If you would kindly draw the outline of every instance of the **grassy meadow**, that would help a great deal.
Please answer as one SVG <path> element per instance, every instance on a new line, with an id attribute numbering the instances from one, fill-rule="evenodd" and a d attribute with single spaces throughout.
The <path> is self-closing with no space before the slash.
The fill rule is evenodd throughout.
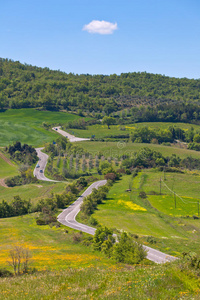
<path id="1" fill-rule="evenodd" d="M 0 179 L 3 178 L 9 177 L 12 176 L 18 175 L 17 166 L 17 165 L 13 163 L 13 165 L 8 164 L 1 156 L 0 158 Z"/>
<path id="2" fill-rule="evenodd" d="M 45 226 L 37 226 L 35 220 L 35 214 L 30 214 L 22 217 L 18 217 L 0 220 L 0 268 L 4 267 L 11 270 L 8 265 L 9 257 L 9 250 L 15 245 L 20 245 L 28 248 L 31 254 L 30 266 L 35 267 L 38 271 L 34 273 L 11 278 L 0 278 L 0 299 L 61 299 L 136 299 L 144 300 L 149 299 L 155 300 L 162 299 L 197 299 L 200 291 L 200 283 L 197 275 L 188 268 L 184 267 L 182 261 L 178 261 L 172 264 L 156 265 L 153 263 L 146 261 L 142 264 L 134 266 L 118 264 L 102 255 L 101 253 L 93 252 L 91 246 L 85 246 L 82 244 L 74 242 L 74 234 L 72 230 L 67 228 L 68 232 L 66 234 L 66 227 L 61 226 L 60 228 Z"/>
<path id="3" fill-rule="evenodd" d="M 100 152 L 106 157 L 116 157 L 124 155 L 127 155 L 132 156 L 134 152 L 138 151 L 144 147 L 148 147 L 152 150 L 158 151 L 160 152 L 165 156 L 170 156 L 173 154 L 175 154 L 181 158 L 185 158 L 188 156 L 190 156 L 194 158 L 200 158 L 200 152 L 192 150 L 189 150 L 173 146 L 168 146 L 152 144 L 142 143 L 135 143 L 127 142 L 129 143 L 119 142 L 109 142 L 85 141 L 83 142 L 77 142 L 76 144 L 82 147 L 85 151 L 90 153 L 94 156 L 98 154 Z"/>
<path id="4" fill-rule="evenodd" d="M 104 138 L 111 135 L 122 135 L 126 134 L 131 133 L 134 129 L 139 128 L 146 126 L 147 126 L 152 129 L 165 129 L 170 126 L 175 126 L 187 131 L 189 129 L 192 127 L 196 130 L 200 130 L 200 126 L 198 125 L 183 123 L 160 122 L 146 122 L 144 123 L 138 123 L 123 125 L 111 125 L 109 130 L 107 125 L 98 124 L 90 126 L 88 126 L 88 128 L 84 130 L 80 129 L 72 129 L 69 131 L 73 131 L 75 136 L 86 138 L 91 138 L 92 135 L 95 135 L 96 138 Z"/>
<path id="5" fill-rule="evenodd" d="M 37 183 L 24 185 L 7 188 L 0 186 L 0 201 L 5 200 L 8 202 L 12 201 L 14 196 L 15 196 L 19 195 L 22 199 L 27 200 L 31 199 L 32 203 L 36 204 L 39 199 L 51 196 L 51 193 L 61 193 L 65 188 L 67 183 L 56 183 L 41 181 Z"/>
<path id="6" fill-rule="evenodd" d="M 149 172 L 145 173 L 141 172 L 138 176 L 133 179 L 130 175 L 126 175 L 112 186 L 103 204 L 98 205 L 98 208 L 93 215 L 100 224 L 120 230 L 124 230 L 140 236 L 144 244 L 148 244 L 146 237 L 151 236 L 155 237 L 157 242 L 152 246 L 167 253 L 180 256 L 183 251 L 194 251 L 200 254 L 199 245 L 200 223 L 199 219 L 193 221 L 192 215 L 197 214 L 197 204 L 193 207 L 190 202 L 181 206 L 177 200 L 177 208 L 174 209 L 173 195 L 148 195 L 151 191 L 159 191 L 159 178 L 164 174 Z M 181 190 L 181 182 L 183 182 L 182 196 L 184 200 L 197 200 L 198 190 L 198 186 L 196 183 L 196 191 L 192 189 L 195 186 L 194 179 L 199 180 L 199 175 L 181 174 L 175 176 L 183 175 L 179 180 L 180 186 L 177 192 Z M 147 193 L 147 199 L 142 199 L 139 195 L 140 190 Z M 131 192 L 125 191 L 131 187 L 133 188 Z M 170 186 L 170 175 L 167 182 Z M 151 186 L 151 182 L 154 182 L 154 186 Z M 187 184 L 187 179 L 190 184 Z"/>
<path id="7" fill-rule="evenodd" d="M 35 109 L 9 109 L 4 112 L 0 112 L 0 129 L 1 127 L 0 136 L 0 147 L 7 146 L 12 143 L 16 141 L 21 141 L 21 143 L 26 143 L 35 146 L 43 146 L 45 142 L 50 142 L 56 139 L 57 137 L 56 133 L 52 131 L 47 131 L 42 125 L 43 121 L 49 124 L 63 124 L 80 118 L 79 116 L 63 112 L 40 111 Z"/>
<path id="8" fill-rule="evenodd" d="M 144 171 L 142 176 L 144 182 L 142 188 L 147 194 L 151 194 L 153 190 L 159 195 L 148 195 L 148 199 L 152 206 L 164 213 L 168 215 L 179 216 L 189 216 L 198 215 L 198 202 L 200 202 L 199 186 L 200 184 L 200 172 L 188 172 L 184 174 L 170 173 L 162 173 L 151 171 Z M 161 196 L 160 193 L 160 178 L 162 179 L 161 184 Z M 174 191 L 176 195 L 173 194 Z"/>

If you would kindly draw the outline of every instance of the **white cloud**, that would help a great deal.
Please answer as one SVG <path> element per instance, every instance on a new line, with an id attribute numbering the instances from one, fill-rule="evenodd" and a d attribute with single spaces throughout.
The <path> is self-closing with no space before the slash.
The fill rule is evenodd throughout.
<path id="1" fill-rule="evenodd" d="M 93 20 L 93 21 L 86 25 L 84 25 L 83 30 L 88 31 L 90 33 L 96 33 L 104 35 L 109 34 L 113 34 L 111 33 L 115 32 L 113 31 L 118 29 L 117 24 L 118 23 L 112 23 L 102 20 L 103 21 Z"/>

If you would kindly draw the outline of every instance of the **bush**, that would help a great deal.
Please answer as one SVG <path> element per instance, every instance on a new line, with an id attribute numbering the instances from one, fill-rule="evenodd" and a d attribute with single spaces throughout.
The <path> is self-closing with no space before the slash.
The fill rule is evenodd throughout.
<path id="1" fill-rule="evenodd" d="M 146 193 L 143 191 L 142 190 L 139 194 L 139 197 L 143 199 L 147 198 Z"/>
<path id="2" fill-rule="evenodd" d="M 12 277 L 13 275 L 13 273 L 6 269 L 4 269 L 0 268 L 0 278 L 3 277 Z"/>
<path id="3" fill-rule="evenodd" d="M 132 240 L 132 239 L 127 233 L 123 232 L 120 237 L 119 242 L 114 245 L 113 249 L 113 253 L 112 255 L 114 259 L 118 262 L 132 264 L 137 264 L 141 262 L 146 256 L 146 252 L 141 244 Z"/>
<path id="4" fill-rule="evenodd" d="M 114 173 L 108 173 L 103 177 L 107 180 L 115 181 L 116 177 L 116 174 Z"/>
<path id="5" fill-rule="evenodd" d="M 156 239 L 152 236 L 148 236 L 147 238 L 147 242 L 151 244 L 156 244 L 157 243 Z"/>
<path id="6" fill-rule="evenodd" d="M 77 232 L 73 234 L 73 242 L 76 243 L 80 243 L 82 241 L 83 237 L 82 232 Z"/>
<path id="7" fill-rule="evenodd" d="M 90 225 L 95 226 L 97 226 L 99 224 L 97 219 L 95 219 L 92 215 L 89 220 Z"/>

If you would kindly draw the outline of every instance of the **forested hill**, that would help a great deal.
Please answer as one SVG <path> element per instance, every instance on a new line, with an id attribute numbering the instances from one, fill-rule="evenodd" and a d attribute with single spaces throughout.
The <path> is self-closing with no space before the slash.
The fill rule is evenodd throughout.
<path id="1" fill-rule="evenodd" d="M 55 110 L 56 109 L 80 110 L 94 112 L 100 112 L 104 111 L 107 114 L 127 108 L 131 108 L 133 106 L 148 105 L 149 107 L 163 104 L 167 105 L 175 103 L 180 105 L 181 102 L 200 104 L 200 80 L 189 79 L 185 78 L 180 79 L 146 73 L 122 73 L 119 77 L 115 74 L 109 76 L 84 74 L 84 75 L 67 74 L 60 71 L 53 71 L 47 68 L 41 68 L 6 59 L 0 58 L 0 109 L 9 108 L 41 107 L 45 109 Z"/>

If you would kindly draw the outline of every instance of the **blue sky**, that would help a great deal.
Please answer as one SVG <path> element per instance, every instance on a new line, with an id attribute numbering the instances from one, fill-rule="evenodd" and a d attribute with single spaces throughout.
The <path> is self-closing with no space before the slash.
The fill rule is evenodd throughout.
<path id="1" fill-rule="evenodd" d="M 25 63 L 62 71 L 67 73 L 71 72 L 77 74 L 118 74 L 128 72 L 139 72 L 143 71 L 177 77 L 200 78 L 200 0 L 91 0 L 0 0 L 1 5 L 0 14 L 0 57 L 13 59 Z M 105 26 L 108 34 L 99 33 L 92 33 L 87 30 L 96 26 Z M 90 23 L 94 21 L 106 21 L 107 23 Z"/>

